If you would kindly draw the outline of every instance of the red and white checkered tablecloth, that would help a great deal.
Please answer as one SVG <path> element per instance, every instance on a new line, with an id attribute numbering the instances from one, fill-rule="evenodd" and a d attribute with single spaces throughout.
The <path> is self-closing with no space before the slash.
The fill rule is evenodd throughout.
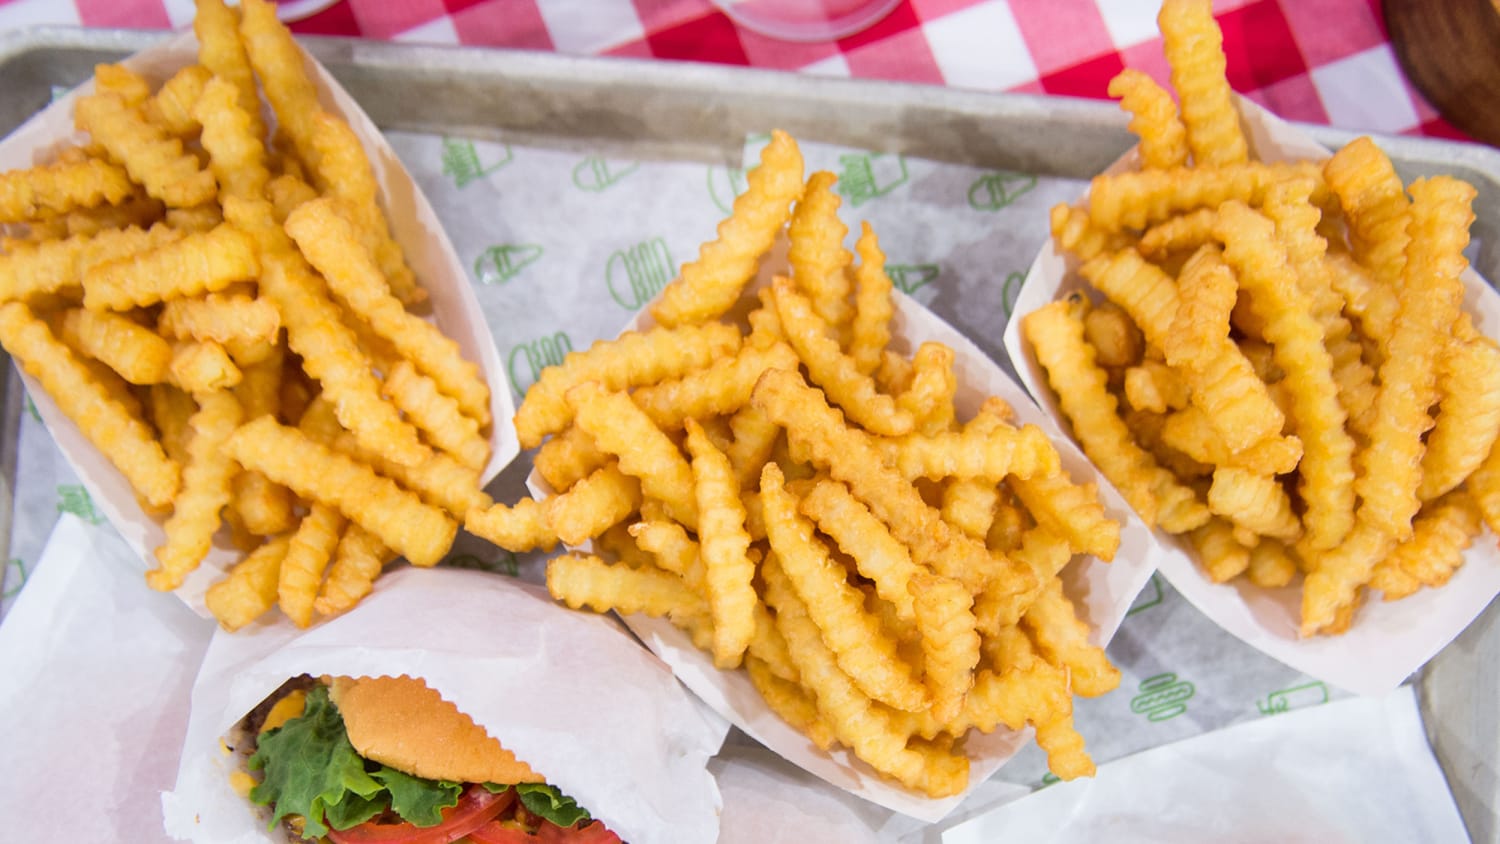
<path id="1" fill-rule="evenodd" d="M 1104 98 L 1108 80 L 1124 66 L 1141 68 L 1165 83 L 1166 69 L 1155 19 L 1159 0 L 906 0 L 868 29 L 838 40 L 811 44 L 781 41 L 741 28 L 705 0 L 287 0 L 283 9 L 295 32 L 401 41 L 551 50 L 564 53 L 715 62 L 827 75 L 900 80 L 968 88 Z M 1348 130 L 1465 138 L 1409 85 L 1390 45 L 1377 0 L 1216 0 L 1216 12 L 1223 30 L 1232 87 L 1288 119 L 1329 124 Z M 171 28 L 191 22 L 193 0 L 0 0 L 0 31 L 46 22 L 104 27 Z"/>

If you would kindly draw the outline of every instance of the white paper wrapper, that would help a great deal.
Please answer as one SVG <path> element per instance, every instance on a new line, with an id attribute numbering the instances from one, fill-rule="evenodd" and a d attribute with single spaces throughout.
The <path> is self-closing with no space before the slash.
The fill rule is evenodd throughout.
<path id="1" fill-rule="evenodd" d="M 1269 591 L 1243 582 L 1216 585 L 1203 573 L 1185 543 L 1158 529 L 1152 564 L 1199 610 L 1241 640 L 1291 667 L 1355 693 L 1377 695 L 1391 691 L 1452 640 L 1500 593 L 1500 551 L 1491 535 L 1480 536 L 1465 554 L 1465 563 L 1446 586 L 1423 590 L 1403 600 L 1387 603 L 1374 596 L 1365 602 L 1348 633 L 1338 636 L 1299 637 L 1301 584 Z M 1255 158 L 1268 161 L 1327 158 L 1331 153 L 1249 100 L 1237 99 Z M 1022 316 L 1061 296 L 1088 287 L 1050 240 L 1034 261 L 1013 312 Z M 1005 348 L 1027 388 L 1055 419 L 1062 417 L 1043 370 L 1020 335 L 1019 319 L 1010 321 L 1005 332 Z M 1493 338 L 1500 329 L 1500 296 L 1472 268 L 1464 275 L 1467 291 L 1465 306 L 1479 330 Z M 1108 173 L 1135 169 L 1134 151 L 1113 164 Z"/>
<path id="2" fill-rule="evenodd" d="M 113 531 L 64 515 L 55 526 L 41 558 L 44 562 L 0 630 L 0 736 L 6 762 L 0 769 L 0 808 L 7 820 L 6 839 L 18 841 L 136 842 L 161 838 L 162 819 L 158 792 L 173 783 L 188 717 L 188 694 L 214 627 L 171 597 L 151 591 L 142 578 L 144 567 Z M 62 794 L 88 795 L 85 810 L 57 808 Z"/>
<path id="3" fill-rule="evenodd" d="M 460 570 L 406 568 L 383 577 L 359 608 L 307 632 L 279 624 L 214 637 L 193 690 L 192 710 L 175 791 L 162 797 L 168 833 L 202 843 L 284 841 L 279 829 L 268 832 L 262 815 L 229 787 L 229 777 L 240 758 L 221 749 L 221 737 L 288 678 L 299 676 L 418 676 L 624 839 L 634 842 L 712 842 L 718 833 L 719 795 L 705 764 L 721 745 L 728 727 L 685 692 L 665 665 L 647 653 L 607 617 L 561 610 L 541 589 L 502 576 Z"/>
<path id="4" fill-rule="evenodd" d="M 437 217 L 422 192 L 375 126 L 325 69 L 304 52 L 309 72 L 318 88 L 323 109 L 346 120 L 362 142 L 373 167 L 394 236 L 404 250 L 409 264 L 429 294 L 433 320 L 458 344 L 465 359 L 476 362 L 490 386 L 493 422 L 490 438 L 492 454 L 480 481 L 486 484 L 520 452 L 512 425 L 513 399 L 500 358 L 464 266 L 457 257 Z M 140 507 L 127 480 L 91 445 L 32 378 L 23 375 L 30 396 L 46 425 L 96 505 L 143 560 L 151 560 L 153 551 L 165 540 L 161 520 L 149 517 Z M 78 137 L 73 128 L 73 104 L 79 95 L 93 91 L 92 80 L 57 101 L 0 142 L 0 170 L 29 167 L 47 160 L 60 143 Z M 181 68 L 196 62 L 197 41 L 189 30 L 121 62 L 157 85 Z M 200 567 L 176 593 L 200 614 L 208 616 L 202 594 L 242 554 L 220 540 Z"/>
<path id="5" fill-rule="evenodd" d="M 954 401 L 960 420 L 974 416 L 986 396 L 997 395 L 1013 405 L 1019 424 L 1038 424 L 1058 447 L 1063 468 L 1078 482 L 1101 481 L 1100 497 L 1109 515 L 1122 523 L 1120 546 L 1112 565 L 1088 556 L 1077 556 L 1062 573 L 1065 588 L 1082 618 L 1094 627 L 1093 642 L 1106 645 L 1151 574 L 1156 542 L 1112 487 L 1107 486 L 1077 448 L 1003 371 L 962 335 L 906 295 L 893 290 L 892 349 L 909 357 L 922 342 L 940 341 L 954 350 L 958 386 Z M 717 670 L 710 655 L 694 647 L 689 637 L 666 620 L 631 614 L 624 621 L 709 706 L 756 740 L 822 779 L 887 808 L 932 823 L 954 809 L 970 791 L 1012 757 L 1031 736 L 1000 730 L 987 736 L 972 731 L 964 743 L 971 762 L 969 790 L 951 798 L 932 800 L 881 777 L 847 751 L 823 752 L 769 709 L 745 672 Z M 645 308 L 623 330 L 642 330 L 655 324 Z M 550 493 L 543 480 L 534 472 L 528 482 L 539 499 Z"/>
<path id="6" fill-rule="evenodd" d="M 1055 785 L 944 832 L 942 844 L 976 844 L 1001 840 L 1064 842 L 1314 841 L 1319 842 L 1414 841 L 1468 841 L 1464 825 L 1425 736 L 1412 689 L 1408 685 L 1381 698 L 1356 698 L 1240 725 L 1145 752 L 1101 766 L 1096 777 Z M 1353 770 L 1361 771 L 1358 788 L 1330 787 L 1349 782 Z"/>

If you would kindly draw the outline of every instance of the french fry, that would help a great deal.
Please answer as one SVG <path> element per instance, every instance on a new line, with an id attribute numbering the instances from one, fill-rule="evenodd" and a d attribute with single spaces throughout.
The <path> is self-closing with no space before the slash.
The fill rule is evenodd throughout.
<path id="1" fill-rule="evenodd" d="M 231 632 L 238 630 L 265 613 L 276 604 L 279 570 L 288 547 L 288 538 L 279 536 L 266 542 L 233 567 L 227 577 L 210 587 L 205 594 L 205 603 L 223 628 Z"/>
<path id="2" fill-rule="evenodd" d="M 194 113 L 194 106 L 209 81 L 215 75 L 208 68 L 195 64 L 184 68 L 173 74 L 143 106 L 143 111 L 148 121 L 160 127 L 169 135 L 187 140 L 197 134 L 201 127 Z"/>
<path id="3" fill-rule="evenodd" d="M 317 596 L 324 572 L 332 560 L 346 524 L 343 516 L 335 509 L 325 505 L 313 504 L 290 538 L 287 551 L 280 568 L 277 590 L 279 605 L 283 613 L 299 627 L 305 628 L 311 623 Z"/>
<path id="4" fill-rule="evenodd" d="M 224 224 L 207 233 L 195 233 L 147 251 L 116 259 L 90 268 L 83 277 L 84 305 L 92 310 L 121 310 L 152 305 L 173 298 L 193 296 L 222 290 L 232 283 L 254 278 L 260 269 L 252 239 L 230 225 Z"/>
<path id="5" fill-rule="evenodd" d="M 514 505 L 494 504 L 487 508 L 473 508 L 464 515 L 464 528 L 502 548 L 516 552 L 538 549 L 551 551 L 559 539 L 547 520 L 545 505 L 528 497 L 523 497 Z"/>
<path id="6" fill-rule="evenodd" d="M 549 592 L 575 609 L 589 607 L 598 612 L 616 611 L 622 614 L 639 613 L 655 617 L 707 616 L 708 610 L 704 600 L 687 588 L 677 576 L 665 571 L 633 568 L 617 564 L 611 565 L 593 555 L 565 554 L 548 561 L 546 575 Z"/>
<path id="7" fill-rule="evenodd" d="M 1187 133 L 1171 96 L 1143 72 L 1127 68 L 1111 80 L 1108 87 L 1109 96 L 1120 99 L 1121 108 L 1131 115 L 1129 129 L 1140 138 L 1140 153 L 1144 167 L 1152 169 L 1167 169 L 1186 166 L 1188 157 Z"/>
<path id="8" fill-rule="evenodd" d="M 180 586 L 185 576 L 197 568 L 210 548 L 213 535 L 220 526 L 220 512 L 230 499 L 230 479 L 236 468 L 233 461 L 224 451 L 224 445 L 242 420 L 242 409 L 231 392 L 219 391 L 199 395 L 200 408 L 191 418 L 189 424 L 194 433 L 188 443 L 188 461 L 183 468 L 181 492 L 174 498 L 174 510 L 165 523 L 166 542 L 155 551 L 159 567 L 147 573 L 147 582 L 154 590 L 169 591 Z"/>
<path id="9" fill-rule="evenodd" d="M 577 425 L 591 436 L 600 449 L 618 457 L 620 470 L 640 480 L 643 494 L 665 503 L 674 518 L 693 529 L 699 527 L 692 469 L 677 447 L 624 393 L 612 392 L 595 382 L 585 382 L 569 390 L 566 397 L 575 414 Z"/>
<path id="10" fill-rule="evenodd" d="M 1247 146 L 1225 73 L 1226 60 L 1222 48 L 1222 35 L 1213 16 L 1211 0 L 1164 0 L 1158 16 L 1158 23 L 1163 34 L 1163 50 L 1171 69 L 1171 79 L 1181 101 L 1182 117 L 1194 165 L 1200 168 L 1241 163 L 1247 160 Z"/>
<path id="11" fill-rule="evenodd" d="M 166 380 L 173 354 L 172 347 L 158 335 L 125 316 L 109 312 L 95 312 L 77 307 L 64 311 L 60 334 L 65 343 L 85 356 L 101 361 L 130 383 L 140 385 L 159 383 Z"/>
<path id="12" fill-rule="evenodd" d="M 15 301 L 0 306 L 0 343 L 21 368 L 37 380 L 67 417 L 75 422 L 85 437 L 123 474 L 137 492 L 152 508 L 163 508 L 172 502 L 180 486 L 180 468 L 167 456 L 144 422 L 131 414 L 48 329 L 26 306 Z"/>
<path id="13" fill-rule="evenodd" d="M 178 342 L 173 348 L 168 370 L 171 383 L 190 393 L 208 392 L 233 388 L 243 380 L 243 374 L 233 362 L 222 346 L 211 341 L 199 342 Z"/>
<path id="14" fill-rule="evenodd" d="M 336 615 L 350 608 L 371 591 L 373 583 L 384 565 L 396 556 L 378 537 L 356 524 L 349 524 L 340 539 L 314 605 L 319 615 Z"/>
<path id="15" fill-rule="evenodd" d="M 546 503 L 546 520 L 562 541 L 569 545 L 578 545 L 623 520 L 640 506 L 642 499 L 640 482 L 635 478 L 622 472 L 617 461 L 611 460 L 608 464 L 575 483 L 567 492 L 550 498 Z"/>
<path id="16" fill-rule="evenodd" d="M 731 215 L 719 225 L 717 239 L 702 245 L 698 259 L 682 266 L 680 277 L 665 287 L 651 312 L 659 324 L 669 327 L 707 322 L 727 312 L 756 271 L 760 256 L 770 249 L 774 239 L 789 218 L 791 204 L 803 191 L 803 160 L 795 141 L 779 129 L 762 151 L 759 165 L 747 174 L 748 189 L 735 199 Z"/>
<path id="17" fill-rule="evenodd" d="M 278 130 L 286 134 L 301 161 L 311 166 L 317 164 L 317 153 L 312 141 L 314 120 L 320 109 L 316 90 L 305 69 L 303 57 L 288 31 L 277 19 L 275 4 L 264 0 L 245 0 L 241 4 L 240 37 L 250 64 L 277 118 Z"/>
<path id="18" fill-rule="evenodd" d="M 388 371 L 381 388 L 383 394 L 394 403 L 434 446 L 476 471 L 482 470 L 489 457 L 489 442 L 480 432 L 479 422 L 465 415 L 457 402 L 439 391 L 436 382 L 421 373 L 407 360 L 403 360 Z"/>
<path id="19" fill-rule="evenodd" d="M 815 313 L 836 331 L 848 323 L 852 314 L 848 299 L 851 287 L 846 273 L 853 256 L 841 245 L 849 229 L 836 216 L 840 201 L 832 189 L 837 178 L 832 172 L 820 171 L 808 178 L 801 197 L 794 206 L 788 226 L 790 246 L 787 257 L 793 272 L 792 278 L 801 292 L 808 297 Z"/>
<path id="20" fill-rule="evenodd" d="M 755 632 L 754 611 L 757 597 L 752 584 L 755 568 L 748 555 L 751 538 L 745 528 L 745 509 L 739 498 L 739 485 L 728 459 L 709 439 L 698 422 L 688 419 L 686 444 L 692 457 L 691 465 L 700 537 L 700 555 L 703 565 L 705 586 L 713 623 L 713 649 L 715 665 L 722 668 L 737 667 Z"/>
<path id="21" fill-rule="evenodd" d="M 855 287 L 855 308 L 852 320 L 849 354 L 860 373 L 871 375 L 878 368 L 881 354 L 890 342 L 890 324 L 893 314 L 891 299 L 893 286 L 884 269 L 886 258 L 879 245 L 877 236 L 868 222 L 863 222 L 860 236 L 855 249 L 860 261 L 854 271 Z"/>
<path id="22" fill-rule="evenodd" d="M 121 163 L 132 180 L 144 186 L 148 193 L 171 207 L 189 207 L 213 200 L 216 189 L 213 174 L 201 168 L 196 158 L 183 150 L 180 140 L 168 136 L 117 95 L 107 91 L 80 97 L 75 106 L 75 118 L 80 129 L 89 132 L 93 140 L 105 147 L 112 159 Z"/>
<path id="23" fill-rule="evenodd" d="M 602 466 L 611 459 L 606 453 L 599 450 L 590 436 L 575 425 L 571 425 L 563 432 L 548 439 L 537 452 L 533 461 L 534 468 L 556 493 L 566 492 L 577 482 Z"/>
<path id="24" fill-rule="evenodd" d="M 974 671 L 980 659 L 980 640 L 973 611 L 973 596 L 957 581 L 922 572 L 910 581 L 917 627 L 921 632 L 923 655 L 923 681 L 930 695 L 932 717 L 940 721 L 946 721 L 956 716 L 973 681 Z"/>
<path id="25" fill-rule="evenodd" d="M 1023 623 L 1035 638 L 1037 648 L 1048 661 L 1068 672 L 1072 692 L 1085 697 L 1097 697 L 1117 687 L 1121 674 L 1107 659 L 1102 648 L 1088 642 L 1089 626 L 1076 617 L 1076 610 L 1063 591 L 1061 581 L 1053 576 L 1044 586 L 1023 617 Z"/>
<path id="26" fill-rule="evenodd" d="M 452 544 L 457 525 L 437 508 L 422 503 L 415 494 L 399 489 L 395 483 L 376 474 L 372 469 L 313 441 L 293 429 L 283 427 L 267 415 L 240 427 L 225 445 L 228 453 L 247 469 L 259 471 L 305 498 L 331 505 L 419 567 L 435 565 Z"/>
<path id="27" fill-rule="evenodd" d="M 930 437 L 947 433 L 954 425 L 955 410 L 953 400 L 957 387 L 957 379 L 953 370 L 955 354 L 952 349 L 940 343 L 928 342 L 920 345 L 913 357 L 913 376 L 911 386 L 897 397 L 897 405 L 912 414 L 915 424 L 915 431 Z"/>
<path id="28" fill-rule="evenodd" d="M 158 318 L 158 330 L 165 336 L 176 339 L 193 339 L 229 345 L 237 341 L 275 342 L 281 327 L 280 314 L 270 300 L 235 294 L 219 293 L 197 298 L 174 299 L 165 303 Z"/>
<path id="29" fill-rule="evenodd" d="M 228 7 L 220 0 L 195 0 L 194 31 L 199 43 L 199 64 L 214 76 L 232 85 L 236 93 L 239 108 L 252 117 L 251 129 L 255 138 L 264 137 L 266 129 L 259 119 L 260 101 L 253 73 L 245 47 L 238 34 L 240 23 L 236 12 Z"/>
<path id="30" fill-rule="evenodd" d="M 1293 179 L 1312 179 L 1319 189 L 1314 195 L 1314 202 L 1326 201 L 1327 191 L 1317 165 L 1310 162 L 1282 163 L 1245 162 L 1201 169 L 1152 170 L 1097 176 L 1091 182 L 1088 204 L 1088 219 L 1103 232 L 1114 233 L 1127 229 L 1142 229 L 1180 213 L 1215 207 L 1232 198 L 1254 206 L 1262 205 L 1267 189 L 1277 182 Z"/>
<path id="31" fill-rule="evenodd" d="M 104 204 L 118 204 L 132 193 L 132 183 L 124 169 L 101 159 L 89 158 L 74 162 L 63 162 L 22 170 L 12 170 L 0 175 L 0 223 L 24 222 L 35 219 L 46 213 L 62 214 L 80 208 L 92 208 Z"/>

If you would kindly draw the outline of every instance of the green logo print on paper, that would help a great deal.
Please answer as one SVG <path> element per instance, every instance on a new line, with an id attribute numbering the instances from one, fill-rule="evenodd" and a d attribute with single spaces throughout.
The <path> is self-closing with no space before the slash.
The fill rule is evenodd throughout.
<path id="1" fill-rule="evenodd" d="M 901 264 L 897 265 L 887 265 L 885 269 L 887 274 L 894 286 L 909 295 L 935 281 L 941 274 L 941 270 L 938 264 Z"/>
<path id="2" fill-rule="evenodd" d="M 1318 680 L 1304 684 L 1272 692 L 1263 700 L 1256 701 L 1257 707 L 1262 715 L 1272 715 L 1284 713 L 1294 709 L 1324 704 L 1329 700 L 1328 686 Z"/>
<path id="3" fill-rule="evenodd" d="M 25 401 L 25 408 L 27 413 L 35 421 L 39 423 L 43 422 L 42 418 L 37 407 L 29 395 L 27 395 Z"/>
<path id="4" fill-rule="evenodd" d="M 515 347 L 511 350 L 507 363 L 507 368 L 513 388 L 523 395 L 528 387 L 535 382 L 545 367 L 560 364 L 567 352 L 572 351 L 571 341 L 565 333 L 559 332 L 552 335 L 541 337 Z"/>
<path id="5" fill-rule="evenodd" d="M 909 180 L 909 176 L 904 156 L 892 153 L 842 154 L 839 159 L 842 168 L 837 181 L 836 190 L 847 199 L 852 207 L 856 207 L 871 199 L 886 195 Z"/>
<path id="6" fill-rule="evenodd" d="M 1186 702 L 1194 696 L 1195 689 L 1192 683 L 1178 680 L 1175 674 L 1163 673 L 1147 679 L 1141 683 L 1138 695 L 1131 700 L 1131 708 L 1133 712 L 1143 715 L 1153 722 L 1168 720 L 1184 713 L 1187 709 Z"/>
<path id="7" fill-rule="evenodd" d="M 716 166 L 709 166 L 706 172 L 707 189 L 711 199 L 719 210 L 726 215 L 731 214 L 734 200 L 748 188 L 747 171 L 742 169 Z"/>
<path id="8" fill-rule="evenodd" d="M 478 282 L 489 285 L 496 285 L 505 283 L 516 277 L 523 270 L 541 258 L 545 251 L 542 246 L 534 244 L 504 244 L 488 247 L 474 263 L 474 275 Z"/>
<path id="9" fill-rule="evenodd" d="M 676 271 L 674 262 L 663 239 L 659 237 L 613 252 L 606 265 L 606 283 L 612 298 L 625 309 L 635 311 L 650 300 L 675 277 Z"/>
<path id="10" fill-rule="evenodd" d="M 1024 272 L 1014 271 L 1007 275 L 1002 286 L 1002 310 L 1008 318 L 1012 315 L 1015 303 L 1026 277 Z"/>
<path id="11" fill-rule="evenodd" d="M 977 211 L 994 212 L 1006 207 L 1034 188 L 1037 181 L 1034 175 L 1000 171 L 985 174 L 971 184 L 967 196 L 970 207 Z"/>
<path id="12" fill-rule="evenodd" d="M 1142 589 L 1126 613 L 1126 617 L 1159 605 L 1163 602 L 1164 594 L 1157 574 L 1153 573 L 1148 582 Z"/>
<path id="13" fill-rule="evenodd" d="M 462 188 L 505 166 L 513 160 L 513 154 L 509 144 L 500 144 L 497 151 L 487 160 L 482 158 L 474 142 L 462 139 L 444 138 L 442 154 L 442 172 L 452 178 L 457 188 Z"/>
<path id="14" fill-rule="evenodd" d="M 519 573 L 519 564 L 514 554 L 508 551 L 501 551 L 501 555 L 491 561 L 486 561 L 472 554 L 456 554 L 445 561 L 446 565 L 456 568 L 476 570 L 516 577 Z"/>
<path id="15" fill-rule="evenodd" d="M 1037 788 L 1044 788 L 1056 784 L 1062 780 L 1055 774 L 1049 771 L 1042 776 L 1038 784 Z"/>
<path id="16" fill-rule="evenodd" d="M 19 593 L 27 580 L 28 574 L 23 560 L 19 558 L 12 558 L 7 561 L 4 571 L 0 573 L 0 585 L 9 584 L 11 580 L 10 572 L 13 568 L 19 573 L 14 586 L 7 586 L 0 595 L 0 599 L 10 599 Z"/>
<path id="17" fill-rule="evenodd" d="M 574 185 L 585 192 L 601 192 L 611 187 L 640 167 L 639 161 L 613 161 L 597 156 L 590 156 L 579 163 L 573 170 L 572 177 Z"/>
<path id="18" fill-rule="evenodd" d="M 57 511 L 72 514 L 92 524 L 100 524 L 104 518 L 103 514 L 98 511 L 86 489 L 80 485 L 61 485 L 57 487 L 58 498 Z"/>

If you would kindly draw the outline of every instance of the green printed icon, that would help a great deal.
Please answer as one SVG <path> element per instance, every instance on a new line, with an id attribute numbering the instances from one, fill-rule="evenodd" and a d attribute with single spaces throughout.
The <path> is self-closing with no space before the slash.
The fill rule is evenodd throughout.
<path id="1" fill-rule="evenodd" d="M 1044 788 L 1055 784 L 1061 781 L 1057 775 L 1049 771 L 1043 775 L 1038 785 L 1038 788 Z"/>
<path id="2" fill-rule="evenodd" d="M 453 179 L 456 187 L 462 188 L 505 166 L 513 160 L 513 152 L 508 144 L 498 145 L 499 149 L 487 161 L 480 153 L 474 142 L 462 139 L 443 138 L 442 172 Z"/>
<path id="3" fill-rule="evenodd" d="M 613 161 L 597 156 L 590 156 L 581 161 L 573 170 L 572 176 L 575 186 L 584 191 L 591 192 L 601 192 L 611 187 L 640 167 L 639 161 Z"/>
<path id="4" fill-rule="evenodd" d="M 1007 318 L 1011 316 L 1017 298 L 1025 281 L 1026 273 L 1019 271 L 1013 271 L 1007 275 L 1002 287 L 1002 307 Z"/>
<path id="5" fill-rule="evenodd" d="M 507 363 L 507 368 L 513 388 L 523 395 L 526 389 L 538 379 L 542 370 L 548 366 L 561 364 L 565 355 L 573 349 L 570 339 L 564 332 L 557 332 L 556 334 L 540 337 L 514 347 L 511 351 Z"/>
<path id="6" fill-rule="evenodd" d="M 86 489 L 80 485 L 59 485 L 57 489 L 58 497 L 57 511 L 72 514 L 92 524 L 100 524 L 104 519 L 103 513 L 99 512 Z"/>
<path id="7" fill-rule="evenodd" d="M 514 554 L 508 551 L 502 551 L 500 556 L 488 562 L 473 554 L 458 554 L 446 559 L 445 564 L 451 567 L 489 572 L 515 577 L 519 574 L 519 564 Z"/>
<path id="8" fill-rule="evenodd" d="M 1141 683 L 1138 695 L 1131 700 L 1131 708 L 1134 713 L 1145 715 L 1152 723 L 1174 718 L 1186 712 L 1187 707 L 1186 702 L 1194 696 L 1195 689 L 1192 683 L 1178 680 L 1174 673 L 1163 673 L 1149 678 Z"/>
<path id="9" fill-rule="evenodd" d="M 896 287 L 908 295 L 936 280 L 942 274 L 938 264 L 899 264 L 885 266 L 886 273 Z"/>
<path id="10" fill-rule="evenodd" d="M 1164 594 L 1157 574 L 1153 573 L 1145 586 L 1127 611 L 1126 617 L 1159 605 L 1163 602 Z"/>
<path id="11" fill-rule="evenodd" d="M 542 257 L 545 251 L 542 246 L 534 244 L 503 244 L 489 247 L 476 260 L 474 266 L 474 276 L 480 283 L 493 285 L 508 282 Z"/>
<path id="12" fill-rule="evenodd" d="M 10 583 L 10 569 L 14 569 L 20 574 L 15 585 L 5 589 L 0 595 L 0 599 L 10 599 L 19 593 L 27 580 L 28 574 L 23 560 L 19 558 L 11 558 L 7 562 L 4 572 L 0 576 L 0 584 Z"/>
<path id="13" fill-rule="evenodd" d="M 839 161 L 842 167 L 836 190 L 847 199 L 852 207 L 856 207 L 871 199 L 886 195 L 909 180 L 909 176 L 904 156 L 892 153 L 841 154 Z"/>
<path id="14" fill-rule="evenodd" d="M 731 213 L 734 200 L 749 187 L 746 176 L 747 170 L 736 168 L 709 166 L 706 172 L 707 189 L 710 197 L 720 211 L 726 215 Z"/>
<path id="15" fill-rule="evenodd" d="M 658 237 L 614 252 L 606 264 L 606 283 L 613 299 L 624 308 L 634 311 L 649 301 L 675 277 L 676 271 L 672 257 L 663 239 Z"/>
<path id="16" fill-rule="evenodd" d="M 1324 704 L 1330 699 L 1327 686 L 1318 680 L 1308 683 L 1272 692 L 1263 700 L 1257 701 L 1257 707 L 1262 715 L 1271 715 L 1284 713 L 1294 709 Z"/>
<path id="17" fill-rule="evenodd" d="M 34 421 L 40 423 L 43 421 L 37 407 L 29 395 L 27 395 L 25 401 L 25 408 L 28 415 L 32 417 Z"/>
<path id="18" fill-rule="evenodd" d="M 1011 204 L 1035 187 L 1037 180 L 1034 175 L 1000 171 L 985 174 L 971 184 L 967 197 L 970 207 L 978 211 L 997 211 Z"/>

